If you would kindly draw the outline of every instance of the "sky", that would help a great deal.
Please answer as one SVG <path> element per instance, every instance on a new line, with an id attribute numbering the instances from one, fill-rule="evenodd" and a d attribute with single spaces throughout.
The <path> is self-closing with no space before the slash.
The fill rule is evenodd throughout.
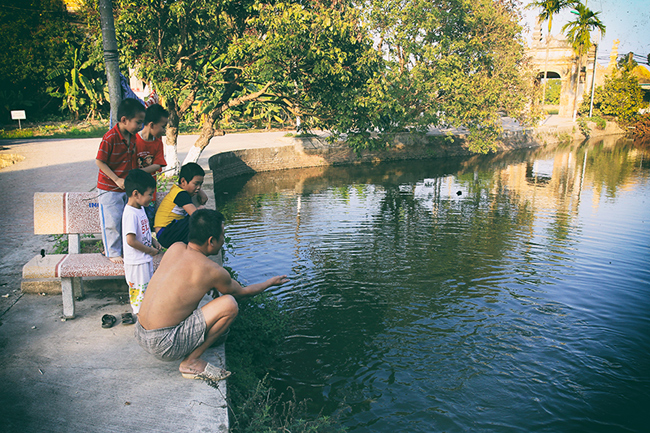
<path id="1" fill-rule="evenodd" d="M 619 55 L 626 54 L 631 51 L 643 57 L 634 57 L 637 62 L 647 64 L 647 56 L 650 52 L 650 0 L 586 0 L 586 6 L 594 12 L 600 11 L 599 17 L 606 27 L 606 31 L 598 47 L 598 62 L 605 66 L 609 61 L 609 56 L 612 50 L 613 41 L 618 38 L 620 42 L 618 50 Z M 574 19 L 574 15 L 568 9 L 553 17 L 552 35 L 558 35 L 563 25 Z M 532 39 L 531 35 L 539 9 L 524 9 L 524 25 L 528 26 L 527 40 L 529 44 Z M 543 37 L 547 34 L 548 23 L 543 23 L 542 28 Z M 524 5 L 532 2 L 529 0 L 522 0 Z"/>

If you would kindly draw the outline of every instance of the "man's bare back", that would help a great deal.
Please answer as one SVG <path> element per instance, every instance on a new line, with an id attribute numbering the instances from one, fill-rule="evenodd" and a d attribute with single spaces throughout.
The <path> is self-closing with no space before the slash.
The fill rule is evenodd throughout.
<path id="1" fill-rule="evenodd" d="M 177 325 L 191 314 L 197 307 L 203 296 L 220 283 L 230 285 L 230 277 L 227 271 L 200 252 L 183 243 L 179 242 L 172 245 L 165 254 L 158 269 L 152 277 L 145 293 L 147 301 L 143 303 L 138 316 L 138 320 L 144 328 L 150 330 Z"/>

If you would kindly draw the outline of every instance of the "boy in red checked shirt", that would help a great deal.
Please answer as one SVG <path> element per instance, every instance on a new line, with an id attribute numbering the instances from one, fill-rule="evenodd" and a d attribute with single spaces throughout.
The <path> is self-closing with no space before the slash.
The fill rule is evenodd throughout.
<path id="1" fill-rule="evenodd" d="M 168 111 L 158 104 L 152 104 L 146 110 L 143 129 L 135 135 L 136 155 L 136 161 L 133 168 L 139 168 L 153 176 L 156 173 L 161 171 L 162 167 L 166 167 L 166 162 L 164 156 L 162 137 L 165 133 L 169 115 Z M 149 206 L 145 206 L 145 211 L 153 230 L 153 225 L 155 213 L 155 191 L 153 201 Z"/>
<path id="2" fill-rule="evenodd" d="M 98 198 L 100 213 L 100 220 L 106 257 L 116 263 L 123 263 L 121 230 L 122 214 L 127 201 L 127 197 L 124 188 L 124 180 L 134 166 L 133 162 L 135 158 L 135 141 L 134 136 L 142 127 L 145 115 L 145 108 L 138 100 L 128 98 L 121 101 L 117 111 L 118 123 L 103 136 L 95 161 L 99 169 L 97 187 L 100 193 Z"/>

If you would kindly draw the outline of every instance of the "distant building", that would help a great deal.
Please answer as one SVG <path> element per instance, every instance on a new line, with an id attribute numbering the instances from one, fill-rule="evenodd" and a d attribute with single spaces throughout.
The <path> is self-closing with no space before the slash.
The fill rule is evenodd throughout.
<path id="1" fill-rule="evenodd" d="M 583 60 L 581 71 L 577 71 L 577 57 L 572 47 L 564 35 L 560 34 L 555 36 L 549 35 L 548 40 L 542 37 L 540 21 L 534 28 L 532 45 L 527 51 L 537 72 L 537 78 L 541 84 L 544 77 L 545 64 L 547 71 L 547 79 L 552 80 L 560 80 L 561 84 L 559 103 L 557 107 L 559 116 L 569 118 L 573 117 L 574 100 L 577 96 L 577 107 L 579 107 L 585 94 L 589 95 L 592 85 L 594 62 L 597 52 L 597 47 L 593 45 Z M 601 86 L 604 82 L 604 77 L 612 72 L 615 68 L 619 41 L 615 41 L 610 58 L 610 63 L 606 68 L 596 63 L 595 84 Z M 578 78 L 578 90 L 576 95 L 575 88 L 575 82 Z"/>

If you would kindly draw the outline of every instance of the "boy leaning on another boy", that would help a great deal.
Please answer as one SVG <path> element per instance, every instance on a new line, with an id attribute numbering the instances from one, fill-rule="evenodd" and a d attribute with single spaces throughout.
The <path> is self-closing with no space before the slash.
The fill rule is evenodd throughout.
<path id="1" fill-rule="evenodd" d="M 100 193 L 98 198 L 102 236 L 106 257 L 116 263 L 123 263 L 122 252 L 121 226 L 123 210 L 127 202 L 127 197 L 124 191 L 124 180 L 132 168 L 135 157 L 135 142 L 134 135 L 141 129 L 145 116 L 145 108 L 140 102 L 134 99 L 124 99 L 119 105 L 117 114 L 118 123 L 103 136 L 95 161 L 99 169 L 97 187 Z"/>
<path id="2" fill-rule="evenodd" d="M 125 179 L 125 187 L 128 200 L 123 212 L 122 221 L 125 277 L 129 287 L 129 296 L 133 314 L 138 315 L 143 297 L 153 273 L 153 256 L 160 254 L 160 246 L 156 240 L 152 238 L 149 221 L 144 209 L 151 203 L 156 186 L 154 178 L 149 174 L 139 169 L 133 169 Z M 127 324 L 135 323 L 135 319 L 131 313 L 122 314 L 122 323 Z"/>

